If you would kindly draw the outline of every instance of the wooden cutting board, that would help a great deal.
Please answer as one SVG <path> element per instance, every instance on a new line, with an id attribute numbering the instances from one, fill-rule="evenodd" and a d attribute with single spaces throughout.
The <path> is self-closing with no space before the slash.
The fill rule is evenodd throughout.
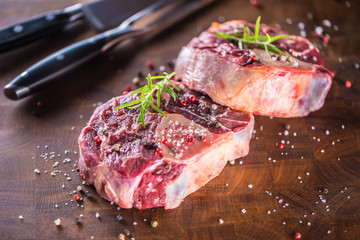
<path id="1" fill-rule="evenodd" d="M 359 1 L 310 0 L 294 1 L 279 0 L 261 1 L 261 8 L 254 7 L 246 0 L 223 0 L 199 12 L 146 44 L 121 50 L 99 58 L 63 78 L 59 85 L 20 101 L 11 101 L 0 95 L 0 239 L 117 239 L 120 233 L 128 234 L 127 239 L 293 239 L 296 232 L 302 233 L 302 239 L 360 239 L 360 30 Z M 166 210 L 160 208 L 144 210 L 130 209 L 120 209 L 97 196 L 93 188 L 83 185 L 76 170 L 78 155 L 77 138 L 96 106 L 123 92 L 125 88 L 140 71 L 146 75 L 149 71 L 145 62 L 152 61 L 157 72 L 162 65 L 169 71 L 168 63 L 176 57 L 181 47 L 215 21 L 242 19 L 254 22 L 260 14 L 263 22 L 271 26 L 279 26 L 292 34 L 300 34 L 299 22 L 304 23 L 306 36 L 320 47 L 327 67 L 336 73 L 333 84 L 323 108 L 303 118 L 285 119 L 256 116 L 255 131 L 249 155 L 236 161 L 234 165 L 227 165 L 220 175 L 198 191 L 191 195 L 176 209 Z M 96 34 L 80 23 L 70 30 L 50 37 L 10 52 L 0 54 L 0 88 L 25 69 L 52 52 L 74 42 Z M 16 0 L 1 0 L 0 5 L 0 27 L 13 23 L 44 12 L 72 5 L 76 1 Z M 92 193 L 92 197 L 84 199 L 78 207 L 73 198 L 77 185 Z M 316 25 L 321 27 L 331 36 L 328 45 L 312 35 Z M 153 229 L 149 223 L 155 219 L 159 225 Z M 61 221 L 61 227 L 56 227 L 54 221 L 58 217 Z M 344 87 L 346 80 L 353 85 L 349 88 Z M 282 150 L 277 145 L 281 143 L 285 146 Z M 35 168 L 39 170 L 41 174 L 34 173 Z M 121 221 L 116 220 L 118 215 L 122 217 Z M 79 218 L 80 223 L 75 223 L 75 218 Z"/>

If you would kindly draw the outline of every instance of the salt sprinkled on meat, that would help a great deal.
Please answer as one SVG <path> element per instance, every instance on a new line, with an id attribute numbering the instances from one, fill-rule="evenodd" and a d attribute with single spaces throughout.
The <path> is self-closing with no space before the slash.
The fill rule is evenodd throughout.
<path id="1" fill-rule="evenodd" d="M 290 61 L 282 60 L 281 55 L 278 60 L 272 60 L 263 49 L 258 48 L 248 49 L 241 49 L 235 44 L 219 36 L 214 32 L 221 32 L 230 33 L 236 30 L 240 30 L 247 25 L 253 35 L 254 24 L 239 20 L 226 22 L 222 24 L 214 23 L 210 28 L 191 40 L 187 46 L 183 47 L 179 54 L 175 67 L 176 76 L 181 78 L 183 84 L 208 95 L 215 101 L 237 110 L 262 115 L 285 117 L 303 116 L 320 108 L 323 104 L 324 100 L 331 85 L 333 73 L 327 70 L 323 65 L 323 60 L 319 51 L 311 42 L 299 36 L 294 36 L 277 40 L 275 45 L 292 56 Z M 270 37 L 287 33 L 261 24 L 259 32 L 267 31 Z M 304 93 L 294 92 L 294 89 L 303 89 Z M 322 34 L 322 27 L 318 26 L 316 30 Z M 277 100 L 282 99 L 281 105 Z M 248 84 L 249 80 L 253 84 Z M 266 88 L 266 93 L 262 91 Z M 255 55 L 256 59 L 251 58 Z"/>
<path id="2" fill-rule="evenodd" d="M 168 118 L 156 113 L 145 114 L 146 130 L 139 123 L 137 128 L 131 127 L 136 121 L 139 112 L 138 108 L 115 110 L 115 107 L 135 99 L 137 95 L 124 95 L 113 99 L 96 109 L 88 124 L 83 130 L 79 138 L 80 154 L 79 166 L 82 178 L 94 186 L 99 194 L 106 199 L 114 202 L 121 207 L 126 208 L 136 207 L 140 209 L 163 206 L 167 209 L 177 207 L 185 197 L 195 191 L 220 173 L 227 162 L 247 154 L 253 125 L 253 119 L 252 115 L 232 110 L 227 107 L 217 104 L 213 107 L 215 103 L 206 96 L 185 88 L 176 94 L 180 97 L 176 102 L 171 98 L 161 104 L 160 108 L 167 113 Z M 103 129 L 108 129 L 105 135 Z"/>

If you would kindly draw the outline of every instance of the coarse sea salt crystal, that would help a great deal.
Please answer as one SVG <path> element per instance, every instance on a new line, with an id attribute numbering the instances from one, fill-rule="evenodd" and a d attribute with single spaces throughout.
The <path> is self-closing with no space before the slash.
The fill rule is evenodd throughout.
<path id="1" fill-rule="evenodd" d="M 219 219 L 219 223 L 222 224 L 224 223 L 224 220 L 223 219 Z"/>
<path id="2" fill-rule="evenodd" d="M 323 34 L 323 28 L 321 26 L 317 26 L 316 28 L 315 26 L 315 30 L 316 34 L 321 35 Z"/>
<path id="3" fill-rule="evenodd" d="M 327 27 L 331 27 L 332 26 L 331 22 L 327 19 L 324 19 L 322 22 L 323 25 Z"/>
<path id="4" fill-rule="evenodd" d="M 306 36 L 307 38 L 307 35 L 305 31 L 303 30 L 300 31 L 300 36 L 305 38 Z"/>
<path id="5" fill-rule="evenodd" d="M 305 24 L 303 22 L 300 22 L 299 21 L 298 26 L 302 31 L 305 27 Z"/>

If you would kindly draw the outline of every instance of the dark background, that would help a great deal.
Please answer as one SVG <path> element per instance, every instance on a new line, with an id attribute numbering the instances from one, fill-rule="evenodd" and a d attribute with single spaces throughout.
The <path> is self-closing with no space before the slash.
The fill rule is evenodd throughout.
<path id="1" fill-rule="evenodd" d="M 327 0 L 311 1 L 263 0 L 259 9 L 245 0 L 223 0 L 193 15 L 147 43 L 99 57 L 75 72 L 65 76 L 57 86 L 19 101 L 11 101 L 0 95 L 0 239 L 91 239 L 116 239 L 119 233 L 129 233 L 136 239 L 294 239 L 294 232 L 300 232 L 304 239 L 360 239 L 360 96 L 360 54 L 359 1 L 343 1 Z M 130 209 L 121 209 L 98 197 L 92 187 L 82 186 L 92 192 L 93 197 L 84 199 L 83 208 L 72 201 L 72 192 L 82 183 L 76 170 L 78 154 L 77 138 L 96 106 L 123 92 L 125 88 L 140 71 L 146 74 L 150 71 L 144 64 L 149 60 L 155 65 L 156 71 L 162 66 L 171 71 L 167 66 L 177 55 L 182 46 L 205 29 L 214 21 L 241 19 L 254 22 L 260 14 L 263 22 L 271 26 L 278 26 L 292 34 L 300 35 L 299 22 L 305 23 L 306 36 L 320 48 L 326 67 L 335 72 L 334 81 L 323 108 L 303 118 L 289 119 L 262 117 L 256 116 L 255 135 L 251 142 L 249 155 L 236 161 L 235 165 L 227 165 L 219 176 L 190 196 L 176 209 L 166 210 L 160 208 L 144 210 Z M 25 69 L 52 52 L 96 33 L 84 25 L 78 24 L 70 29 L 16 50 L 0 54 L 0 84 L 1 88 Z M 0 0 L 0 28 L 51 10 L 59 9 L 72 5 L 76 1 L 16 0 Z M 314 26 L 321 26 L 330 37 L 328 44 L 313 36 Z M 148 223 L 152 220 L 158 220 L 158 228 L 151 228 Z M 61 218 L 61 228 L 56 227 L 53 220 Z M 324 19 L 331 21 L 331 27 L 323 26 Z M 289 135 L 284 134 L 286 123 L 290 126 Z M 282 140 L 286 141 L 282 150 L 277 146 Z M 124 218 L 121 222 L 115 220 L 118 213 Z M 347 80 L 353 84 L 349 89 L 344 86 Z M 60 170 L 55 177 L 51 176 L 53 170 Z M 78 225 L 73 220 L 83 215 Z M 71 159 L 70 163 L 62 163 L 67 158 Z M 35 174 L 33 169 L 39 169 L 41 173 Z M 100 215 L 99 219 L 95 217 L 97 211 Z M 58 160 L 59 166 L 52 167 Z"/>

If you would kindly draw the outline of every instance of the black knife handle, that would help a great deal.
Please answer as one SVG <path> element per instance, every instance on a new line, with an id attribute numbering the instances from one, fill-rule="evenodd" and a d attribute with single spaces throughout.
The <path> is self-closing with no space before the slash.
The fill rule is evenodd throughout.
<path id="1" fill-rule="evenodd" d="M 112 43 L 109 41 L 117 41 L 116 39 L 128 33 L 132 33 L 127 29 L 123 29 L 121 30 L 115 29 L 78 42 L 56 52 L 33 65 L 18 76 L 12 81 L 4 87 L 4 95 L 10 99 L 16 100 L 22 98 L 42 89 L 53 83 L 57 78 L 59 76 L 67 72 L 68 72 L 93 58 L 102 52 L 104 45 Z"/>
<path id="2" fill-rule="evenodd" d="M 80 17 L 81 13 L 81 5 L 75 5 L 64 10 L 55 11 L 39 16 L 26 20 L 26 21 L 9 26 L 0 30 L 0 53 L 7 51 L 26 44 L 50 34 L 62 28 L 71 21 L 75 20 Z"/>

